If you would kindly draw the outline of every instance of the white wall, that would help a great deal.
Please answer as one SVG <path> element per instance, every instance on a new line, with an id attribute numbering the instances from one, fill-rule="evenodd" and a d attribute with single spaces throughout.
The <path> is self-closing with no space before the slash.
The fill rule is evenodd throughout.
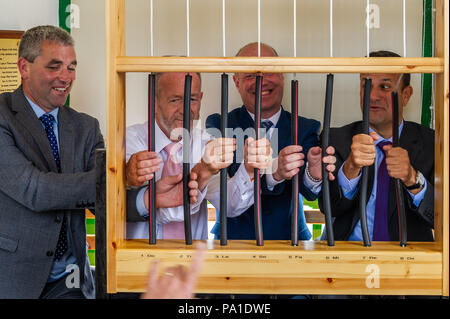
<path id="1" fill-rule="evenodd" d="M 360 57 L 366 55 L 365 0 L 334 0 L 334 35 L 333 56 L 338 57 Z M 297 56 L 329 56 L 329 0 L 302 0 L 297 2 Z M 222 56 L 222 30 L 221 1 L 203 0 L 190 0 L 190 56 Z M 186 31 L 185 0 L 154 0 L 154 54 L 158 56 L 170 54 L 181 55 L 186 54 Z M 261 40 L 270 44 L 276 48 L 280 56 L 293 56 L 293 0 L 261 0 Z M 226 56 L 233 56 L 240 47 L 257 39 L 257 0 L 227 0 L 226 20 Z M 402 0 L 373 0 L 369 2 L 380 7 L 380 28 L 371 30 L 371 50 L 387 49 L 403 54 L 402 35 Z M 150 0 L 128 0 L 127 5 L 127 55 L 145 56 L 150 54 Z M 335 74 L 332 126 L 342 125 L 361 118 L 359 106 L 359 74 Z M 325 74 L 296 74 L 300 84 L 300 112 L 305 116 L 323 121 Z M 142 121 L 147 115 L 146 74 L 127 74 L 127 125 Z M 421 56 L 422 0 L 407 0 L 407 56 Z M 204 99 L 202 105 L 201 118 L 205 120 L 207 115 L 220 110 L 220 74 L 204 74 Z M 412 82 L 415 92 L 405 115 L 407 119 L 420 122 L 420 75 L 412 75 Z M 235 89 L 230 75 L 230 109 L 241 105 L 240 98 Z M 293 78 L 291 74 L 285 76 L 286 80 L 284 104 L 286 109 L 290 109 L 290 88 L 289 81 Z"/>
<path id="2" fill-rule="evenodd" d="M 104 0 L 72 0 L 80 9 L 80 28 L 71 30 L 75 39 L 78 62 L 77 81 L 71 95 L 71 105 L 76 109 L 98 117 L 102 131 L 106 135 L 105 76 L 105 23 Z M 329 56 L 329 0 L 297 0 L 297 56 Z M 360 57 L 366 55 L 365 16 L 365 0 L 334 0 L 334 39 L 333 52 L 335 57 Z M 190 56 L 222 56 L 222 21 L 220 0 L 190 0 Z M 185 0 L 154 0 L 154 55 L 186 55 Z M 293 56 L 293 23 L 292 0 L 261 0 L 261 40 L 276 48 L 280 56 Z M 241 46 L 257 39 L 257 0 L 226 0 L 226 56 L 233 56 Z M 23 1 L 0 0 L 1 8 L 0 29 L 25 29 L 36 24 L 57 24 L 57 0 Z M 380 8 L 380 29 L 371 29 L 371 50 L 387 49 L 402 54 L 402 0 L 370 0 Z M 150 0 L 128 0 L 126 8 L 127 42 L 127 55 L 146 56 L 150 54 Z M 361 118 L 359 106 L 359 74 L 335 74 L 332 126 L 342 125 Z M 296 74 L 300 84 L 300 114 L 322 121 L 325 89 L 325 74 Z M 143 122 L 147 115 L 147 78 L 145 74 L 129 73 L 127 77 L 127 125 Z M 422 0 L 407 0 L 407 57 L 421 56 Z M 204 97 L 202 105 L 201 116 L 204 122 L 208 114 L 220 111 L 220 74 L 202 74 Z M 405 115 L 406 119 L 420 122 L 420 74 L 412 74 L 412 84 L 415 90 Z M 240 100 L 230 76 L 230 109 L 240 106 Z M 291 74 L 286 74 L 284 106 L 290 111 L 290 86 Z"/>
<path id="3" fill-rule="evenodd" d="M 0 0 L 0 30 L 16 30 L 23 31 L 37 25 L 42 25 L 47 24 L 54 25 L 58 25 L 58 0 Z"/>

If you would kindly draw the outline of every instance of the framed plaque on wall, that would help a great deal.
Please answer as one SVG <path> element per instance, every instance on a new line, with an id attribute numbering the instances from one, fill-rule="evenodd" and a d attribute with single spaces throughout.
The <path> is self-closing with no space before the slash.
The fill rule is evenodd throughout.
<path id="1" fill-rule="evenodd" d="M 0 30 L 0 94 L 5 92 L 9 92 L 13 91 L 20 85 L 21 81 L 20 74 L 17 67 L 18 53 L 18 49 L 21 38 L 24 32 L 20 31 Z"/>

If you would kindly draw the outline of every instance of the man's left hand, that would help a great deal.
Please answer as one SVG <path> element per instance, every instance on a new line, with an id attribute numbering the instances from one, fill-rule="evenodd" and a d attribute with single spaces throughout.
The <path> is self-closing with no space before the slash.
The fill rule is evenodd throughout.
<path id="1" fill-rule="evenodd" d="M 397 178 L 401 180 L 406 186 L 410 186 L 415 184 L 416 172 L 412 166 L 411 167 L 408 151 L 400 147 L 394 147 L 390 145 L 383 146 L 383 150 L 385 150 L 386 158 L 386 163 L 388 174 L 393 178 Z"/>
<path id="2" fill-rule="evenodd" d="M 322 162 L 327 164 L 326 168 L 328 172 L 328 177 L 331 182 L 336 178 L 333 174 L 335 170 L 336 157 L 334 156 L 335 150 L 333 146 L 330 146 L 325 150 L 328 155 L 322 158 L 322 151 L 321 147 L 317 146 L 309 149 L 307 154 L 307 158 L 309 169 L 311 176 L 317 179 L 322 179 Z"/>

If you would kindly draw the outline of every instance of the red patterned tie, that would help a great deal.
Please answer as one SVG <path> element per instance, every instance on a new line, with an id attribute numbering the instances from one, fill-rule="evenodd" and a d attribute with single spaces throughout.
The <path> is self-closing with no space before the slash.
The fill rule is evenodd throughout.
<path id="1" fill-rule="evenodd" d="M 167 158 L 164 164 L 161 176 L 161 178 L 165 176 L 174 176 L 182 173 L 182 167 L 181 163 L 177 160 L 177 153 L 183 145 L 174 142 L 167 145 L 164 149 L 167 155 Z M 184 239 L 184 222 L 170 222 L 163 225 L 163 239 Z"/>

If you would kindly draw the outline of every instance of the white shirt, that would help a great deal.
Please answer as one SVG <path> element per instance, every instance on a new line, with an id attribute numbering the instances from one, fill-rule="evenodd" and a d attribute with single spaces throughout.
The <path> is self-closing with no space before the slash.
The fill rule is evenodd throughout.
<path id="1" fill-rule="evenodd" d="M 218 209 L 220 206 L 220 187 L 219 178 L 220 174 L 216 174 L 199 194 L 197 198 L 197 203 L 191 205 L 191 217 L 192 233 L 193 239 L 207 239 L 208 235 L 208 218 L 207 199 Z M 227 204 L 227 216 L 230 217 L 238 216 L 247 210 L 253 203 L 253 186 L 243 164 L 232 178 L 228 179 L 227 186 L 228 197 Z M 128 161 L 132 154 L 144 150 L 148 150 L 148 122 L 128 127 L 126 133 L 126 161 Z M 191 165 L 191 170 L 200 160 L 205 148 L 206 143 L 213 137 L 195 126 L 192 130 L 190 145 Z M 181 223 L 184 219 L 184 213 L 183 206 L 169 208 L 161 208 L 157 209 L 156 218 L 156 238 L 162 238 L 162 225 L 166 223 L 176 221 Z M 155 180 L 158 181 L 161 177 L 164 161 L 168 158 L 164 148 L 172 142 L 162 131 L 155 122 L 155 151 L 163 160 L 161 167 L 155 174 Z M 149 232 L 148 222 L 127 222 L 127 238 L 149 238 Z M 145 207 L 144 202 L 144 198 L 145 188 L 139 192 L 137 199 L 137 208 L 139 213 L 143 216 L 148 216 L 148 211 Z M 177 152 L 178 159 L 182 164 L 182 148 Z"/>

